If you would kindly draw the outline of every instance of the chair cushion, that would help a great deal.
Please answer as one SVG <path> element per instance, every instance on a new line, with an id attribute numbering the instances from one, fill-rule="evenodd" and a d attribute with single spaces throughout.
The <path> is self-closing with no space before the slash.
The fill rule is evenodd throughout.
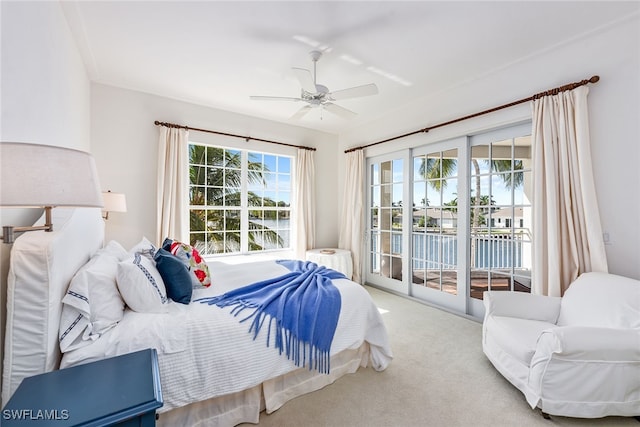
<path id="1" fill-rule="evenodd" d="M 490 336 L 486 338 L 492 341 L 500 348 L 514 357 L 528 367 L 536 350 L 537 340 L 543 331 L 557 327 L 554 324 L 542 321 L 499 316 L 492 316 L 485 320 L 487 323 L 485 329 Z"/>
<path id="2" fill-rule="evenodd" d="M 640 328 L 640 281 L 626 277 L 605 273 L 591 272 L 580 275 L 569 287 L 562 298 L 560 312 L 557 324 L 561 326 L 587 326 L 611 328 Z"/>

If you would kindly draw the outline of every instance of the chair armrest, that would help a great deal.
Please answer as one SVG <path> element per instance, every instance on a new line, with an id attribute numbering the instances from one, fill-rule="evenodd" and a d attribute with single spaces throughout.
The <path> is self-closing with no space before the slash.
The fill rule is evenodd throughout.
<path id="1" fill-rule="evenodd" d="M 621 329 L 578 326 L 564 326 L 543 331 L 538 340 L 536 352 L 533 357 L 531 364 L 533 365 L 542 359 L 547 359 L 551 356 L 565 360 L 577 360 L 588 361 L 592 360 L 603 361 L 640 361 L 640 329 Z"/>
<path id="2" fill-rule="evenodd" d="M 536 295 L 520 292 L 494 291 L 485 291 L 483 295 L 483 300 L 485 308 L 485 319 L 489 316 L 502 316 L 541 321 L 556 324 L 560 310 L 561 297 L 553 297 Z"/>
<path id="3" fill-rule="evenodd" d="M 538 338 L 536 349 L 531 361 L 525 390 L 530 391 L 526 401 L 533 407 L 537 405 L 546 413 L 583 418 L 597 418 L 613 415 L 631 416 L 638 414 L 640 366 L 640 329 L 624 329 L 578 326 L 564 326 L 543 331 Z"/>

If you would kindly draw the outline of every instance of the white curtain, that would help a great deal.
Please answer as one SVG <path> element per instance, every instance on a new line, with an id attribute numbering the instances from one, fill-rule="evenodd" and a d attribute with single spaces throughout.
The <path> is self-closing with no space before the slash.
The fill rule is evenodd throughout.
<path id="1" fill-rule="evenodd" d="M 339 248 L 351 250 L 353 265 L 353 276 L 352 280 L 358 283 L 362 283 L 363 278 L 362 273 L 363 266 L 362 259 L 364 244 L 363 198 L 364 199 L 363 185 L 364 173 L 364 154 L 363 150 L 355 150 L 346 154 L 346 174 L 340 222 Z"/>
<path id="2" fill-rule="evenodd" d="M 573 90 L 539 98 L 533 101 L 533 119 L 532 132 L 534 185 L 533 194 L 533 250 L 532 293 L 553 296 L 562 296 L 572 281 L 583 272 L 593 271 L 606 272 L 608 269 L 596 196 L 591 158 L 587 101 L 588 87 L 582 86 Z"/>
<path id="3" fill-rule="evenodd" d="M 305 149 L 298 149 L 296 162 L 295 193 L 294 199 L 295 203 L 294 211 L 296 212 L 296 256 L 300 259 L 305 259 L 305 254 L 308 249 L 312 249 L 315 244 L 315 198 L 316 194 L 315 189 L 315 174 L 314 151 Z"/>
<path id="4" fill-rule="evenodd" d="M 161 244 L 165 237 L 169 237 L 175 240 L 189 243 L 189 222 L 188 201 L 189 179 L 188 152 L 188 133 L 187 129 L 172 128 L 161 126 L 160 131 L 158 153 L 157 202 L 157 243 Z"/>

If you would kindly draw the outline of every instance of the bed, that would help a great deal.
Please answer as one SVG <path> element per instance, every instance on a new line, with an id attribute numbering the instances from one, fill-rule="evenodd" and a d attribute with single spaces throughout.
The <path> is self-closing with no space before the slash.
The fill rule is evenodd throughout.
<path id="1" fill-rule="evenodd" d="M 234 265 L 208 261 L 212 286 L 194 289 L 190 304 L 181 304 L 170 301 L 160 312 L 138 312 L 126 307 L 118 324 L 104 328 L 98 333 L 88 334 L 86 329 L 82 345 L 63 345 L 64 355 L 60 351 L 62 303 L 73 280 L 94 259 L 93 255 L 111 245 L 104 245 L 104 223 L 98 209 L 55 209 L 54 216 L 56 231 L 27 233 L 17 238 L 12 250 L 7 295 L 7 321 L 3 373 L 2 398 L 5 404 L 23 378 L 56 369 L 68 367 L 146 348 L 156 348 L 158 353 L 164 404 L 159 413 L 158 425 L 211 425 L 230 426 L 245 422 L 257 423 L 261 411 L 273 412 L 295 397 L 317 390 L 362 367 L 383 371 L 393 359 L 383 319 L 364 287 L 344 278 L 332 280 L 342 302 L 330 352 L 330 371 L 326 373 L 291 360 L 266 342 L 271 327 L 263 327 L 255 337 L 248 332 L 248 325 L 230 313 L 231 309 L 200 303 L 195 300 L 219 295 L 239 287 L 287 273 L 286 267 L 273 261 Z M 94 332 L 101 328 L 94 324 Z"/>

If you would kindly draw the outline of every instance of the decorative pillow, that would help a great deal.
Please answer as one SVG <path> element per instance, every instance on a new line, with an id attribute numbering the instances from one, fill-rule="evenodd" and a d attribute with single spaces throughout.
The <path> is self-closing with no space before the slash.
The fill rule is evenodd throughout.
<path id="1" fill-rule="evenodd" d="M 191 300 L 193 290 L 192 281 L 192 276 L 187 267 L 181 260 L 164 249 L 160 248 L 156 253 L 154 259 L 156 263 L 156 267 L 164 281 L 168 297 L 176 302 L 184 304 L 189 304 Z"/>
<path id="2" fill-rule="evenodd" d="M 121 295 L 126 304 L 133 310 L 137 312 L 150 313 L 163 313 L 167 311 L 168 299 L 165 286 L 161 276 L 157 269 L 153 260 L 143 256 L 141 252 L 136 252 L 123 261 L 118 264 L 117 277 L 117 285 Z"/>
<path id="3" fill-rule="evenodd" d="M 194 288 L 210 287 L 211 281 L 209 270 L 207 264 L 201 257 L 197 249 L 187 244 L 167 238 L 166 238 L 161 247 L 181 260 L 188 268 L 192 276 L 192 283 Z"/>
<path id="4" fill-rule="evenodd" d="M 107 246 L 99 250 L 74 276 L 62 301 L 63 304 L 59 334 L 60 346 L 63 352 L 82 347 L 90 343 L 115 325 L 123 318 L 124 304 L 117 287 L 116 282 L 118 263 L 128 255 L 126 251 L 118 242 L 110 241 Z"/>

